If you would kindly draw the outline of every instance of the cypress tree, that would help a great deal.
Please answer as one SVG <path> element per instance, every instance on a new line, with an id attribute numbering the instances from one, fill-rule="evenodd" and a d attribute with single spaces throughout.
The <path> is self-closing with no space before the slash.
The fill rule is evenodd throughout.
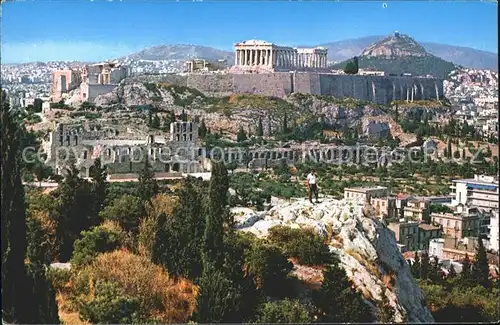
<path id="1" fill-rule="evenodd" d="M 198 136 L 203 139 L 207 134 L 208 132 L 204 119 L 203 121 L 202 119 L 200 127 L 198 129 Z"/>
<path id="2" fill-rule="evenodd" d="M 91 179 L 92 195 L 94 202 L 94 213 L 96 217 L 100 214 L 99 213 L 103 208 L 106 195 L 107 181 L 107 176 L 106 167 L 101 165 L 101 160 L 99 157 L 95 159 L 94 164 L 90 167 L 89 172 Z"/>
<path id="3" fill-rule="evenodd" d="M 37 276 L 31 268 L 27 269 L 25 262 L 28 247 L 24 190 L 21 179 L 20 134 L 23 130 L 18 126 L 22 124 L 17 119 L 16 112 L 10 110 L 6 93 L 0 89 L 1 144 L 2 150 L 0 171 L 1 175 L 1 210 L 2 278 L 2 322 L 11 323 L 59 323 L 54 295 L 42 290 L 48 287 L 44 272 Z M 40 283 L 40 286 L 33 286 L 32 283 Z"/>
<path id="4" fill-rule="evenodd" d="M 159 188 L 153 171 L 152 172 L 151 166 L 149 161 L 149 157 L 146 157 L 145 162 L 144 168 L 139 174 L 137 193 L 137 196 L 141 198 L 145 202 L 150 200 L 159 192 Z"/>
<path id="5" fill-rule="evenodd" d="M 451 158 L 453 153 L 452 154 L 451 138 L 448 138 L 447 147 L 447 157 L 450 158 Z"/>
<path id="6" fill-rule="evenodd" d="M 2 319 L 9 323 L 29 323 L 29 314 L 24 300 L 31 295 L 26 284 L 27 277 L 24 261 L 27 249 L 24 198 L 24 191 L 21 180 L 20 161 L 20 147 L 19 138 L 20 132 L 16 112 L 10 109 L 6 93 L 1 90 L 1 144 L 2 148 L 1 163 L 1 210 L 2 276 Z"/>
<path id="7" fill-rule="evenodd" d="M 421 255 L 421 265 L 420 278 L 423 279 L 427 279 L 429 278 L 430 266 L 429 257 L 427 252 L 425 250 Z"/>
<path id="8" fill-rule="evenodd" d="M 464 284 L 470 284 L 471 280 L 471 263 L 467 253 L 466 254 L 462 262 L 462 267 L 461 278 Z"/>
<path id="9" fill-rule="evenodd" d="M 356 55 L 353 59 L 353 64 L 354 70 L 353 68 L 353 73 L 356 74 L 359 72 L 359 65 L 358 58 Z"/>
<path id="10" fill-rule="evenodd" d="M 486 250 L 483 243 L 481 238 L 478 238 L 478 245 L 473 265 L 472 273 L 472 277 L 475 282 L 476 283 L 485 287 L 488 287 L 490 283 L 489 278 L 489 268 Z"/>
<path id="11" fill-rule="evenodd" d="M 288 132 L 288 119 L 287 114 L 285 111 L 283 118 L 283 123 L 282 130 L 283 134 L 287 134 Z"/>
<path id="12" fill-rule="evenodd" d="M 263 127 L 262 118 L 260 117 L 259 116 L 258 123 L 256 131 L 256 136 L 262 137 L 263 135 Z"/>
<path id="13" fill-rule="evenodd" d="M 248 139 L 247 138 L 247 137 L 245 132 L 242 126 L 240 126 L 240 127 L 237 134 L 237 142 L 242 142 Z"/>
<path id="14" fill-rule="evenodd" d="M 186 276 L 191 279 L 195 279 L 201 275 L 202 271 L 202 253 L 203 236 L 205 225 L 205 221 L 203 217 L 202 199 L 200 191 L 196 189 L 193 183 L 193 179 L 190 177 L 185 180 L 184 186 L 178 190 L 179 204 L 175 209 L 171 216 L 159 218 L 156 224 L 156 233 L 154 241 L 152 259 L 155 263 L 163 265 L 169 272 L 173 276 Z"/>
<path id="15" fill-rule="evenodd" d="M 222 266 L 224 249 L 223 245 L 224 227 L 224 222 L 227 221 L 229 214 L 226 207 L 227 203 L 227 194 L 229 187 L 229 183 L 228 174 L 223 162 L 219 162 L 213 161 L 209 190 L 209 206 L 205 224 L 203 252 L 204 265 L 206 268 L 208 264 L 212 264 L 217 269 Z"/>
<path id="16" fill-rule="evenodd" d="M 60 184 L 55 192 L 58 197 L 58 207 L 59 217 L 57 221 L 56 234 L 60 249 L 59 254 L 59 261 L 64 262 L 69 260 L 72 254 L 74 241 L 79 238 L 81 231 L 89 229 L 96 224 L 96 218 L 94 218 L 94 211 L 93 198 L 89 182 L 79 177 L 79 172 L 74 163 L 72 163 L 66 170 L 66 175 L 64 179 Z"/>
<path id="17" fill-rule="evenodd" d="M 415 253 L 415 259 L 413 263 L 412 262 L 412 266 L 411 270 L 414 277 L 415 278 L 420 278 L 420 274 L 421 269 L 420 258 L 418 254 L 419 253 Z"/>

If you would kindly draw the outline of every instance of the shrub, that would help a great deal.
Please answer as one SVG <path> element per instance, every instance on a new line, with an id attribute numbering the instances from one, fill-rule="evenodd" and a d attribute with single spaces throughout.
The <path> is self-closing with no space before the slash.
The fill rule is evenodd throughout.
<path id="1" fill-rule="evenodd" d="M 108 307 L 113 309 L 116 305 L 116 301 L 110 300 L 108 291 L 118 290 L 121 301 L 128 305 L 130 312 L 134 306 L 133 300 L 137 302 L 139 315 L 134 316 L 142 321 L 154 319 L 159 323 L 185 323 L 194 312 L 198 293 L 198 288 L 189 281 L 181 278 L 174 281 L 162 267 L 155 265 L 145 257 L 135 255 L 127 251 L 115 251 L 99 255 L 93 264 L 87 266 L 77 274 L 75 285 L 75 291 L 80 302 L 80 313 L 87 317 L 108 317 L 109 312 L 88 311 L 89 306 L 96 308 L 99 304 L 99 300 L 108 299 Z M 112 283 L 114 285 L 101 285 L 98 281 Z M 98 288 L 97 291 L 91 288 Z"/>
<path id="2" fill-rule="evenodd" d="M 299 263 L 307 265 L 317 265 L 327 263 L 331 261 L 331 255 L 328 247 L 323 240 L 314 230 L 309 228 L 305 229 L 294 229 L 283 226 L 275 226 L 269 230 L 269 234 L 268 238 L 270 242 L 276 245 L 282 249 L 284 254 L 289 257 L 296 257 Z"/>
<path id="3" fill-rule="evenodd" d="M 144 208 L 141 199 L 133 195 L 126 194 L 121 197 L 113 200 L 108 206 L 101 211 L 100 215 L 103 219 L 108 220 L 112 220 L 117 221 L 120 225 L 125 231 L 136 230 L 138 227 L 140 219 L 144 212 Z"/>
<path id="4" fill-rule="evenodd" d="M 285 299 L 285 300 L 269 302 L 262 304 L 259 309 L 257 318 L 255 323 L 265 323 L 269 324 L 274 323 L 311 323 L 312 320 L 305 306 L 301 304 L 298 300 L 293 300 Z"/>
<path id="5" fill-rule="evenodd" d="M 79 266 L 87 264 L 93 261 L 94 258 L 100 253 L 112 251 L 120 247 L 121 238 L 120 237 L 121 234 L 110 230 L 100 226 L 101 227 L 96 227 L 88 231 L 83 231 L 81 239 L 75 241 L 73 255 L 71 261 L 72 265 Z"/>

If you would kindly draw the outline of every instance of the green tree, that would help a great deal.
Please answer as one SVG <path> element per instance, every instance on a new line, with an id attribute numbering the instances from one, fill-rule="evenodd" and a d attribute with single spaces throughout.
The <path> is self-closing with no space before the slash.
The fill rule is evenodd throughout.
<path id="1" fill-rule="evenodd" d="M 130 194 L 126 194 L 111 201 L 100 213 L 100 217 L 106 220 L 110 220 L 117 221 L 125 231 L 132 231 L 133 233 L 137 233 L 141 218 L 145 214 L 143 202 L 139 197 Z"/>
<path id="2" fill-rule="evenodd" d="M 247 140 L 247 136 L 242 126 L 240 126 L 240 127 L 237 134 L 237 142 L 242 142 L 246 140 Z"/>
<path id="3" fill-rule="evenodd" d="M 353 59 L 354 69 L 354 74 L 357 74 L 359 71 L 359 67 L 358 58 L 356 55 Z"/>
<path id="4" fill-rule="evenodd" d="M 112 251 L 120 247 L 120 234 L 100 226 L 87 231 L 82 231 L 82 238 L 75 241 L 73 255 L 71 259 L 72 266 L 81 266 L 92 262 L 99 253 L 102 253 Z"/>
<path id="5" fill-rule="evenodd" d="M 22 130 L 19 126 L 21 125 L 17 112 L 10 109 L 6 93 L 0 89 L 1 146 L 2 150 L 0 172 L 1 170 L 1 233 L 2 255 L 2 321 L 9 323 L 19 323 L 24 324 L 46 322 L 54 322 L 58 324 L 58 320 L 48 317 L 51 313 L 50 307 L 41 300 L 48 292 L 41 292 L 39 287 L 34 287 L 30 285 L 36 280 L 41 280 L 40 284 L 47 284 L 42 274 L 39 278 L 31 269 L 27 269 L 25 263 L 28 242 L 27 233 L 24 190 L 21 179 L 21 154 L 20 142 Z M 46 299 L 53 297 L 49 295 Z"/>
<path id="6" fill-rule="evenodd" d="M 473 265 L 472 272 L 472 277 L 474 282 L 487 288 L 490 286 L 489 273 L 489 268 L 487 256 L 485 247 L 481 238 L 478 238 L 478 245 Z"/>
<path id="7" fill-rule="evenodd" d="M 93 324 L 131 324 L 138 323 L 137 315 L 138 315 L 140 305 L 138 299 L 125 295 L 119 285 L 113 282 L 103 281 L 98 280 L 95 286 L 94 299 L 90 301 L 86 301 L 81 304 L 79 309 L 81 318 Z"/>
<path id="8" fill-rule="evenodd" d="M 286 300 L 281 300 L 269 302 L 262 304 L 259 309 L 255 323 L 269 324 L 276 323 L 311 323 L 312 319 L 309 314 L 306 308 L 297 300 L 284 299 Z"/>
<path id="9" fill-rule="evenodd" d="M 422 252 L 420 259 L 421 266 L 420 273 L 420 278 L 422 279 L 426 279 L 429 277 L 430 267 L 430 263 L 428 254 L 425 250 L 424 252 Z"/>
<path id="10" fill-rule="evenodd" d="M 471 263 L 467 253 L 466 254 L 463 260 L 462 261 L 462 270 L 460 276 L 464 284 L 470 284 L 472 279 L 471 270 Z"/>
<path id="11" fill-rule="evenodd" d="M 97 225 L 99 221 L 96 217 L 93 210 L 94 206 L 90 183 L 78 176 L 79 172 L 73 162 L 66 170 L 66 176 L 54 192 L 58 200 L 58 217 L 56 231 L 56 236 L 58 240 L 60 249 L 59 254 L 59 261 L 64 262 L 69 260 L 72 254 L 74 241 L 81 237 L 81 231 L 90 229 L 92 226 Z"/>
<path id="12" fill-rule="evenodd" d="M 227 198 L 229 186 L 229 181 L 227 171 L 222 161 L 212 161 L 212 168 L 209 189 L 209 208 L 205 223 L 203 252 L 204 266 L 207 267 L 210 263 L 217 269 L 221 267 L 223 262 L 223 255 L 224 249 L 223 244 L 224 222 L 227 221 L 230 215 L 226 208 L 227 204 Z M 228 226 L 232 226 L 231 222 Z"/>
<path id="13" fill-rule="evenodd" d="M 33 111 L 36 112 L 42 112 L 43 100 L 39 98 L 35 98 L 34 103 L 33 105 L 35 110 Z"/>
<path id="14" fill-rule="evenodd" d="M 289 132 L 288 123 L 288 116 L 286 112 L 284 112 L 283 120 L 282 125 L 282 132 L 283 134 L 287 134 Z"/>
<path id="15" fill-rule="evenodd" d="M 239 302 L 242 301 L 241 292 L 224 273 L 223 271 L 215 268 L 209 263 L 204 269 L 198 283 L 200 288 L 200 293 L 198 297 L 196 315 L 194 317 L 198 323 L 213 323 L 236 322 L 240 321 L 238 313 L 240 306 Z"/>
<path id="16" fill-rule="evenodd" d="M 453 154 L 452 148 L 451 137 L 448 138 L 447 147 L 447 157 L 450 158 L 452 157 L 452 152 Z"/>
<path id="17" fill-rule="evenodd" d="M 371 322 L 374 318 L 368 306 L 363 300 L 360 294 L 353 289 L 351 281 L 349 281 L 345 272 L 338 264 L 337 260 L 332 264 L 327 266 L 324 275 L 324 279 L 320 289 L 313 291 L 312 299 L 319 312 L 318 319 L 319 322 L 347 322 L 352 323 Z"/>
<path id="18" fill-rule="evenodd" d="M 137 191 L 137 196 L 141 198 L 145 202 L 151 200 L 155 195 L 159 193 L 159 188 L 157 182 L 155 178 L 155 174 L 153 170 L 149 161 L 149 157 L 146 157 L 144 166 L 143 170 L 139 174 L 138 184 Z"/>
<path id="19" fill-rule="evenodd" d="M 262 118 L 260 117 L 259 116 L 258 123 L 256 131 L 256 136 L 261 137 L 263 136 L 263 127 Z"/>
<path id="20" fill-rule="evenodd" d="M 46 179 L 52 175 L 52 169 L 51 167 L 46 165 L 39 161 L 34 165 L 33 171 L 35 175 L 40 187 L 41 187 L 41 182 Z"/>
<path id="21" fill-rule="evenodd" d="M 157 114 L 154 114 L 154 116 L 152 118 L 150 127 L 157 129 L 160 128 L 160 120 Z"/>
<path id="22" fill-rule="evenodd" d="M 107 176 L 106 167 L 101 165 L 101 160 L 98 156 L 94 161 L 93 165 L 89 169 L 89 174 L 91 178 L 91 188 L 94 205 L 94 211 L 95 215 L 99 215 L 100 211 L 103 209 L 106 196 L 107 182 Z"/>
<path id="23" fill-rule="evenodd" d="M 179 203 L 174 210 L 171 216 L 158 218 L 156 229 L 157 233 L 152 250 L 152 262 L 163 265 L 169 272 L 172 276 L 186 276 L 193 280 L 202 274 L 202 261 L 201 246 L 203 243 L 205 224 L 202 202 L 202 193 L 196 188 L 192 178 L 186 178 L 183 185 L 178 191 Z"/>
<path id="24" fill-rule="evenodd" d="M 200 125 L 198 129 L 198 136 L 203 139 L 207 135 L 208 131 L 204 120 L 202 120 Z"/>
<path id="25" fill-rule="evenodd" d="M 261 290 L 265 295 L 280 298 L 290 295 L 290 286 L 288 280 L 288 275 L 294 265 L 283 255 L 278 247 L 273 245 L 254 243 L 245 254 L 245 261 L 247 274 L 253 278 L 257 288 Z"/>
<path id="26" fill-rule="evenodd" d="M 453 265 L 454 264 L 450 264 L 448 276 L 449 278 L 453 278 L 457 276 L 457 274 L 455 269 Z"/>

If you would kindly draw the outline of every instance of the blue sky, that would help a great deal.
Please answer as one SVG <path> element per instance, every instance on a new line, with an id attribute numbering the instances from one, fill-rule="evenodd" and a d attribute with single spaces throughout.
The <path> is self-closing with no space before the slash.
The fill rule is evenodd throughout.
<path id="1" fill-rule="evenodd" d="M 285 45 L 312 45 L 353 38 L 375 35 L 385 35 L 397 31 L 410 35 L 418 41 L 435 42 L 470 47 L 497 53 L 498 42 L 497 27 L 497 2 L 459 1 L 438 2 L 390 1 L 290 1 L 229 1 L 225 0 L 196 2 L 189 0 L 172 1 L 92 0 L 19 0 L 13 3 L 3 3 L 1 27 L 2 63 L 57 60 L 99 60 L 121 56 L 151 46 L 165 44 L 196 44 L 231 50 L 233 43 L 248 39 L 261 39 Z"/>

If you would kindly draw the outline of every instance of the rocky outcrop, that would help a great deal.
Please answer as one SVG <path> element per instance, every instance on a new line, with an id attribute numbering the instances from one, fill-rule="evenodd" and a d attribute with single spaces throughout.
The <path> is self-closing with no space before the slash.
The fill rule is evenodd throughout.
<path id="1" fill-rule="evenodd" d="M 373 209 L 368 206 L 364 206 L 358 201 L 337 200 L 330 198 L 324 198 L 323 202 L 314 205 L 303 199 L 293 201 L 276 206 L 265 212 L 255 212 L 249 209 L 238 210 L 236 221 L 239 231 L 251 232 L 259 237 L 265 237 L 271 227 L 278 225 L 286 225 L 293 228 L 312 227 L 327 241 L 331 251 L 339 257 L 341 265 L 358 290 L 373 307 L 380 300 L 385 288 L 385 294 L 395 311 L 395 322 L 435 322 L 425 303 L 425 299 L 422 292 L 411 274 L 409 266 L 397 248 L 395 237 L 391 231 L 375 217 Z"/>

